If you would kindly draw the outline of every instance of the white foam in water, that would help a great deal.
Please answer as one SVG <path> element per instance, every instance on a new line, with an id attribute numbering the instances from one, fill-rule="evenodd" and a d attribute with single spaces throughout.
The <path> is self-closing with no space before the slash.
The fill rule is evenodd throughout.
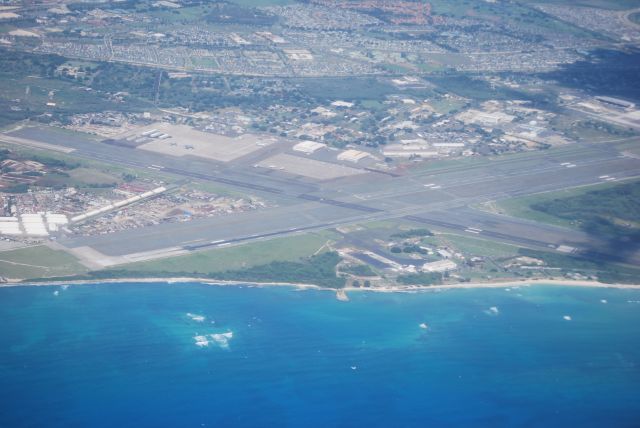
<path id="1" fill-rule="evenodd" d="M 420 326 L 419 327 L 422 329 L 428 329 L 428 325 L 426 323 L 422 323 L 418 325 Z"/>
<path id="2" fill-rule="evenodd" d="M 59 291 L 57 290 L 56 289 L 53 293 L 54 296 L 58 296 L 59 295 Z"/>
<path id="3" fill-rule="evenodd" d="M 229 349 L 229 342 L 233 337 L 233 332 L 230 331 L 225 333 L 219 333 L 204 335 L 198 335 L 194 336 L 196 346 L 201 347 L 208 347 L 212 343 L 217 344 L 220 348 L 225 349 Z"/>
<path id="4" fill-rule="evenodd" d="M 71 286 L 68 284 L 63 284 L 65 285 L 61 285 L 61 288 L 63 291 L 68 289 Z"/>
<path id="5" fill-rule="evenodd" d="M 192 320 L 198 322 L 202 322 L 205 320 L 205 316 L 191 313 L 187 313 L 186 315 Z"/>
<path id="6" fill-rule="evenodd" d="M 571 321 L 572 320 L 571 316 L 567 315 L 566 315 L 562 317 L 564 318 L 563 319 L 567 321 Z"/>
<path id="7" fill-rule="evenodd" d="M 350 366 L 351 370 L 357 370 L 357 366 L 351 366 L 351 368 Z"/>
<path id="8" fill-rule="evenodd" d="M 206 347 L 208 346 L 210 342 L 208 341 L 206 336 L 200 335 L 195 335 L 194 338 L 196 346 L 202 347 Z"/>
<path id="9" fill-rule="evenodd" d="M 233 338 L 233 334 L 232 332 L 228 332 L 226 333 L 212 334 L 210 335 L 211 339 L 217 343 L 220 348 L 224 349 L 228 349 L 229 347 L 229 341 Z"/>
<path id="10" fill-rule="evenodd" d="M 608 303 L 609 302 L 605 299 L 601 299 L 600 302 L 604 304 Z"/>
<path id="11" fill-rule="evenodd" d="M 491 315 L 497 315 L 499 314 L 499 310 L 498 307 L 494 306 L 492 308 L 491 306 L 488 310 L 484 311 L 486 314 Z"/>

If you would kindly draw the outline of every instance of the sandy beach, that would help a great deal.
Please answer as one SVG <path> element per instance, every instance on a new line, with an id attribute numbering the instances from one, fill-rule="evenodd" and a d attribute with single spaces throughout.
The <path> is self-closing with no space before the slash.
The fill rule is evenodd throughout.
<path id="1" fill-rule="evenodd" d="M 195 283 L 217 286 L 279 287 L 290 287 L 300 290 L 321 290 L 335 292 L 338 300 L 345 302 L 349 302 L 348 293 L 353 292 L 362 292 L 409 293 L 433 291 L 441 291 L 459 289 L 502 288 L 520 287 L 540 285 L 547 286 L 589 287 L 600 288 L 635 289 L 640 290 L 640 284 L 628 284 L 604 283 L 596 281 L 557 279 L 537 279 L 466 283 L 459 283 L 440 285 L 391 285 L 367 288 L 361 287 L 347 287 L 338 289 L 303 283 L 228 281 L 190 277 L 175 277 L 173 278 L 129 278 L 63 281 L 23 282 L 9 282 L 1 284 L 0 287 L 43 286 L 77 285 L 100 284 L 149 283 L 176 283 L 180 284 Z"/>

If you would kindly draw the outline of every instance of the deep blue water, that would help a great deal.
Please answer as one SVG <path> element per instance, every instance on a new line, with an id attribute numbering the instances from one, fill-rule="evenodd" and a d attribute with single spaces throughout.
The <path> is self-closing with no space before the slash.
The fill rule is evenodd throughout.
<path id="1" fill-rule="evenodd" d="M 60 287 L 0 288 L 0 427 L 320 427 L 563 426 L 640 426 L 640 291 L 537 286 L 514 289 L 456 290 L 413 294 L 351 293 L 351 302 L 337 302 L 332 293 L 274 288 L 220 287 L 195 284 L 112 284 Z M 195 335 L 233 333 L 231 339 L 207 337 L 209 346 L 197 347 Z M 205 321 L 191 319 L 199 314 Z"/>

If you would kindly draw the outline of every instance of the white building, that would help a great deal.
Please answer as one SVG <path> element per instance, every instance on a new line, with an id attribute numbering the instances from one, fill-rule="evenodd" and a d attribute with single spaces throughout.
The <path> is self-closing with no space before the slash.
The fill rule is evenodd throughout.
<path id="1" fill-rule="evenodd" d="M 295 151 L 304 153 L 308 155 L 313 153 L 321 149 L 326 148 L 326 144 L 316 142 L 308 140 L 299 143 L 292 147 L 294 151 Z"/>
<path id="2" fill-rule="evenodd" d="M 341 161 L 347 161 L 355 163 L 370 155 L 368 153 L 361 151 L 351 149 L 341 152 L 343 153 L 338 154 L 337 159 Z"/>
<path id="3" fill-rule="evenodd" d="M 450 260 L 440 260 L 438 261 L 425 263 L 422 267 L 422 271 L 427 272 L 444 272 L 454 270 L 457 268 L 457 264 Z"/>
<path id="4" fill-rule="evenodd" d="M 439 152 L 430 147 L 428 144 L 391 144 L 386 146 L 382 149 L 382 153 L 385 157 L 396 158 L 404 158 L 419 157 L 423 158 L 438 157 Z"/>

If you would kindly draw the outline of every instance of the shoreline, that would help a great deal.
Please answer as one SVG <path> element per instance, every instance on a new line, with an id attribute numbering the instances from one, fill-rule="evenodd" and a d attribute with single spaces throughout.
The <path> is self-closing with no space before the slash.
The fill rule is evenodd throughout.
<path id="1" fill-rule="evenodd" d="M 536 279 L 446 284 L 442 285 L 390 285 L 379 287 L 346 287 L 338 289 L 311 284 L 299 283 L 235 281 L 208 279 L 193 277 L 174 277 L 166 278 L 160 277 L 138 278 L 128 278 L 84 280 L 29 282 L 8 282 L 0 284 L 0 288 L 9 287 L 56 286 L 71 285 L 112 284 L 139 283 L 150 283 L 183 284 L 194 283 L 217 286 L 281 287 L 289 287 L 299 290 L 314 290 L 331 291 L 335 293 L 338 300 L 348 302 L 347 292 L 384 292 L 389 293 L 396 292 L 405 293 L 431 291 L 439 291 L 459 289 L 506 288 L 538 285 L 553 286 L 628 289 L 635 289 L 640 290 L 640 284 L 603 283 L 599 281 L 559 279 Z"/>

